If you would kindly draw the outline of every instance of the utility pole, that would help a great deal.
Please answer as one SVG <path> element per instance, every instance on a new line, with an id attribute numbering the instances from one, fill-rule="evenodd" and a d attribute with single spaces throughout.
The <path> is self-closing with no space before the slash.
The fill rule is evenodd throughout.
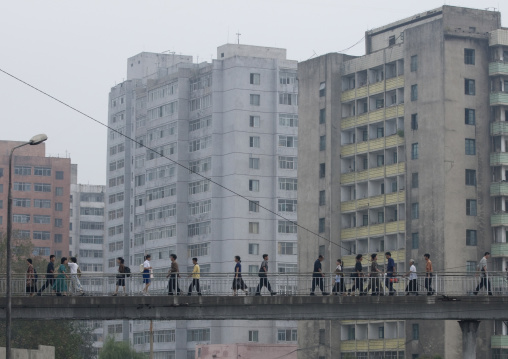
<path id="1" fill-rule="evenodd" d="M 153 320 L 150 320 L 150 359 L 153 359 L 153 327 Z"/>
<path id="2" fill-rule="evenodd" d="M 237 37 L 237 42 L 239 45 L 239 41 L 241 34 L 240 32 L 239 34 L 239 31 L 236 33 Z"/>

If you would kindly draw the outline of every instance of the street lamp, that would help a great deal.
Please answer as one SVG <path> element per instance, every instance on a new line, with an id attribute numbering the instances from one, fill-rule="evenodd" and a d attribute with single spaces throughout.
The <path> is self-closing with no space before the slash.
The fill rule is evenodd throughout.
<path id="1" fill-rule="evenodd" d="M 12 302 L 11 283 L 11 254 L 12 218 L 12 164 L 13 154 L 15 150 L 26 145 L 37 145 L 47 140 L 48 136 L 44 134 L 40 134 L 32 137 L 30 140 L 15 147 L 10 151 L 9 162 L 8 192 L 7 222 L 7 231 L 6 250 L 7 258 L 6 263 L 7 283 L 6 294 L 7 298 L 6 319 L 6 359 L 11 359 L 11 306 Z"/>

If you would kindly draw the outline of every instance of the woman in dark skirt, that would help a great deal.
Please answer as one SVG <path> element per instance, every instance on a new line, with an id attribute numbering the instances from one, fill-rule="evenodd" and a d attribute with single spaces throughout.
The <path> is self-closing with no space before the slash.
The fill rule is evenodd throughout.
<path id="1" fill-rule="evenodd" d="M 117 296 L 118 294 L 119 287 L 123 287 L 123 292 L 124 296 L 126 295 L 125 280 L 125 269 L 124 260 L 121 256 L 117 258 L 118 269 L 118 273 L 116 276 L 117 281 L 116 284 L 116 289 L 113 295 L 113 296 Z"/>
<path id="2" fill-rule="evenodd" d="M 239 289 L 244 291 L 247 296 L 248 290 L 247 292 L 247 287 L 244 282 L 242 278 L 241 271 L 241 261 L 240 256 L 235 256 L 235 278 L 234 276 L 232 287 L 233 291 L 233 295 L 236 296 L 237 294 L 237 290 Z"/>
<path id="3" fill-rule="evenodd" d="M 29 293 L 30 296 L 34 296 L 37 291 L 36 282 L 36 276 L 34 267 L 32 263 L 32 259 L 28 258 L 27 260 L 28 266 L 26 274 L 26 293 Z"/>

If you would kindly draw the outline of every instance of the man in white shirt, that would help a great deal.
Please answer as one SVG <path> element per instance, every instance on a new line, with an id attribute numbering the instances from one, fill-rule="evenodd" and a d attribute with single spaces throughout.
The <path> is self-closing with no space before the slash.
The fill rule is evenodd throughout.
<path id="1" fill-rule="evenodd" d="M 75 257 L 71 257 L 69 262 L 68 265 L 70 269 L 71 279 L 74 293 L 75 293 L 79 292 L 82 296 L 86 294 L 83 291 L 82 286 L 79 280 L 78 275 L 78 271 L 79 267 L 77 263 L 77 259 Z"/>
<path id="2" fill-rule="evenodd" d="M 410 259 L 409 263 L 410 267 L 409 272 L 405 273 L 407 274 L 405 275 L 409 277 L 409 281 L 408 284 L 406 288 L 406 296 L 409 296 L 411 293 L 417 296 L 420 294 L 418 294 L 417 285 L 417 272 L 416 268 L 414 264 L 415 263 L 414 259 Z"/>
<path id="3" fill-rule="evenodd" d="M 488 291 L 488 295 L 491 296 L 493 295 L 490 282 L 488 279 L 488 274 L 487 261 L 490 257 L 490 253 L 489 252 L 485 252 L 484 256 L 480 261 L 478 267 L 478 268 L 481 273 L 481 277 L 479 285 L 477 286 L 475 292 L 474 290 L 474 295 L 477 295 L 480 289 L 485 286 Z"/>
<path id="4" fill-rule="evenodd" d="M 149 260 L 151 259 L 151 255 L 146 255 L 145 260 L 143 264 L 143 282 L 145 285 L 144 289 L 142 290 L 142 294 L 144 295 L 148 295 L 148 289 L 150 285 L 151 279 L 151 272 L 152 268 Z"/>

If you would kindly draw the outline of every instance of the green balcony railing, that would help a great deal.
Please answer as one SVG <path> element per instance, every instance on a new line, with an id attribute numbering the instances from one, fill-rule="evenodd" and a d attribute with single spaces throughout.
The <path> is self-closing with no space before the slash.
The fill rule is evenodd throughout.
<path id="1" fill-rule="evenodd" d="M 490 158 L 490 165 L 493 166 L 508 165 L 508 152 L 497 152 L 495 153 L 491 153 Z"/>
<path id="2" fill-rule="evenodd" d="M 490 105 L 493 106 L 500 105 L 504 105 L 504 106 L 508 105 L 508 93 L 504 92 L 492 92 L 494 93 L 490 93 Z"/>
<path id="3" fill-rule="evenodd" d="M 493 63 L 489 63 L 489 75 L 508 75 L 508 63 L 498 62 L 491 62 Z"/>
<path id="4" fill-rule="evenodd" d="M 499 122 L 495 122 L 491 123 L 491 135 L 494 136 L 504 135 L 508 135 L 508 122 L 506 121 L 497 121 Z"/>
<path id="5" fill-rule="evenodd" d="M 491 215 L 491 226 L 495 227 L 498 226 L 508 226 L 508 213 L 498 213 L 500 214 L 495 214 Z"/>
<path id="6" fill-rule="evenodd" d="M 500 348 L 504 349 L 508 349 L 508 335 L 498 335 L 496 336 L 491 336 L 491 348 L 496 348 L 496 349 Z"/>
<path id="7" fill-rule="evenodd" d="M 508 243 L 493 243 L 491 246 L 491 255 L 494 257 L 508 257 Z"/>
<path id="8" fill-rule="evenodd" d="M 490 196 L 508 196 L 508 182 L 500 182 L 496 183 L 492 183 L 490 187 Z"/>

